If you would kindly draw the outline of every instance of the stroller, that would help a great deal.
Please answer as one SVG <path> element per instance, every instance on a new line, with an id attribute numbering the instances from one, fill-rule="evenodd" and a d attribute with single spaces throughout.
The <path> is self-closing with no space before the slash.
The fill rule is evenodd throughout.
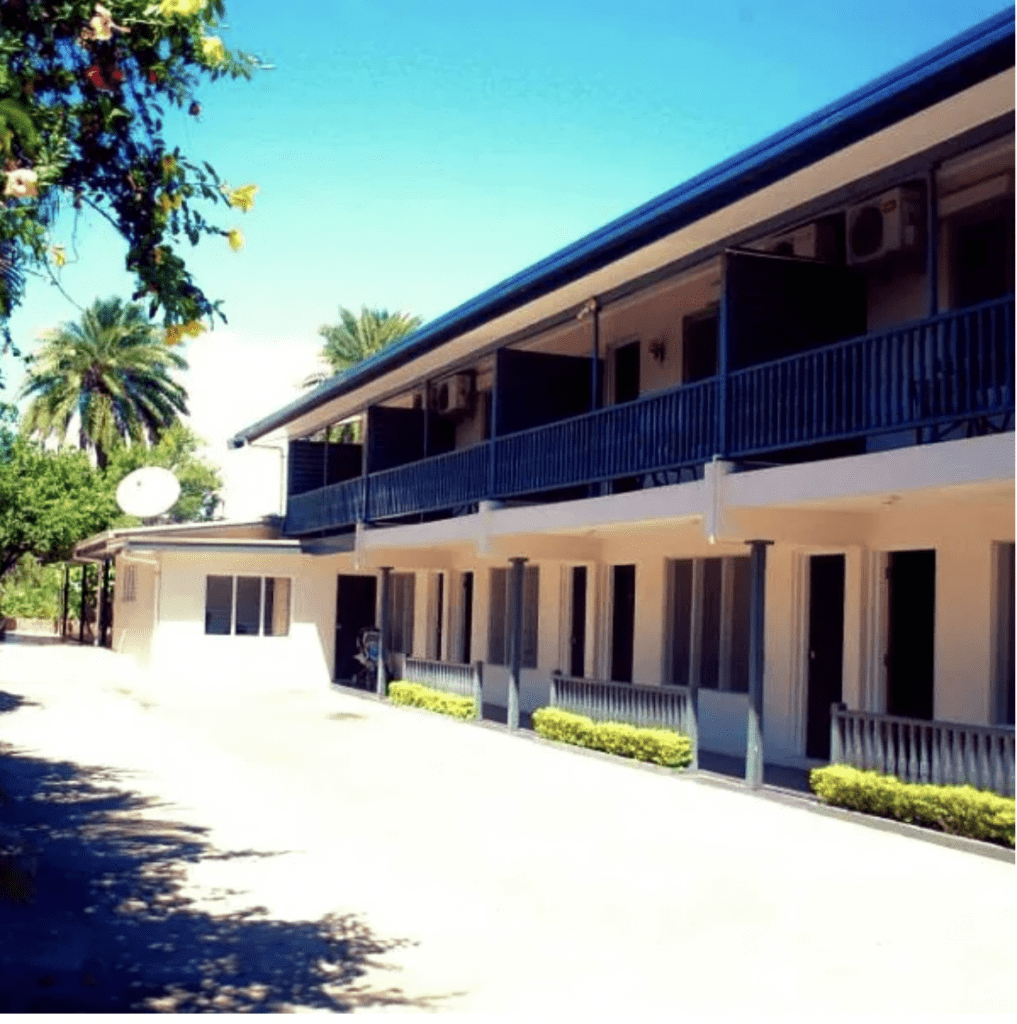
<path id="1" fill-rule="evenodd" d="M 364 627 L 359 632 L 357 638 L 357 652 L 354 656 L 361 666 L 357 671 L 355 681 L 357 687 L 367 690 L 372 690 L 376 689 L 378 659 L 380 644 L 380 632 L 373 627 Z"/>

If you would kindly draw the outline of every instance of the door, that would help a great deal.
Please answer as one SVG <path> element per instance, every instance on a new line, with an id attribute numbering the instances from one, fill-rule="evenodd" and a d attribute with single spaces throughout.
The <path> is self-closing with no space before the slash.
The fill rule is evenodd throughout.
<path id="1" fill-rule="evenodd" d="M 935 550 L 913 550 L 890 553 L 888 560 L 887 574 L 888 590 L 888 640 L 885 661 L 887 672 L 887 714 L 930 720 L 933 714 L 935 592 Z"/>
<path id="2" fill-rule="evenodd" d="M 587 568 L 575 566 L 572 570 L 572 588 L 569 675 L 574 678 L 583 678 L 585 674 L 586 613 Z"/>
<path id="3" fill-rule="evenodd" d="M 337 579 L 335 642 L 335 679 L 348 682 L 354 680 L 361 665 L 356 659 L 358 634 L 362 628 L 375 626 L 377 580 L 375 576 L 351 575 L 339 575 Z"/>
<path id="4" fill-rule="evenodd" d="M 615 565 L 613 570 L 612 638 L 611 651 L 611 681 L 632 683 L 635 603 L 635 565 Z"/>
<path id="5" fill-rule="evenodd" d="M 472 651 L 473 587 L 474 583 L 474 576 L 472 572 L 465 572 L 462 577 L 462 651 L 461 662 L 467 664 L 471 663 Z"/>
<path id="6" fill-rule="evenodd" d="M 640 341 L 634 341 L 614 349 L 614 403 L 619 404 L 629 402 L 638 398 L 640 389 Z"/>
<path id="7" fill-rule="evenodd" d="M 816 555 L 809 559 L 809 635 L 806 740 L 806 755 L 811 758 L 828 759 L 830 754 L 830 705 L 842 700 L 844 582 L 845 574 L 844 555 Z"/>

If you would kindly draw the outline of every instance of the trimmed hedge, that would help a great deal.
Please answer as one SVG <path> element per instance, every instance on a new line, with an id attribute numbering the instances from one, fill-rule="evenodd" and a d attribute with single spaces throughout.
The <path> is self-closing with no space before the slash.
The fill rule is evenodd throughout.
<path id="1" fill-rule="evenodd" d="M 810 785 L 824 802 L 874 815 L 898 820 L 956 835 L 986 841 L 1013 848 L 1015 839 L 1015 800 L 990 792 L 977 790 L 970 786 L 952 786 L 906 783 L 895 777 L 842 765 L 832 765 L 810 771 Z"/>
<path id="2" fill-rule="evenodd" d="M 644 728 L 616 722 L 596 722 L 585 716 L 546 706 L 534 712 L 532 718 L 534 729 L 539 735 L 549 739 L 668 767 L 684 768 L 692 762 L 691 744 L 688 737 L 665 729 Z"/>
<path id="3" fill-rule="evenodd" d="M 476 714 L 476 704 L 473 698 L 443 692 L 412 681 L 395 681 L 388 684 L 388 696 L 392 703 L 422 708 L 464 720 L 474 718 Z"/>

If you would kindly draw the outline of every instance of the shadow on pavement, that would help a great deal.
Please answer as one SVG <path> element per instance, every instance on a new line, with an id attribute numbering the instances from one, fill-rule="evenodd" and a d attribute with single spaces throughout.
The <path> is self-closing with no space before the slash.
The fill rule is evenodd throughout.
<path id="1" fill-rule="evenodd" d="M 150 1011 L 177 1012 L 278 1012 L 294 1007 L 339 1012 L 375 1005 L 436 1010 L 440 997 L 407 998 L 398 987 L 376 988 L 363 983 L 368 968 L 386 968 L 383 955 L 409 942 L 378 937 L 356 916 L 329 916 L 317 921 L 290 922 L 270 919 L 261 908 L 219 916 L 199 908 L 179 893 L 185 863 L 207 858 L 226 859 L 271 855 L 251 851 L 216 851 L 201 828 L 142 815 L 157 803 L 121 788 L 113 772 L 29 757 L 0 744 L 0 1012 L 99 1012 Z M 0 711 L 13 711 L 24 702 L 11 694 L 0 692 Z"/>

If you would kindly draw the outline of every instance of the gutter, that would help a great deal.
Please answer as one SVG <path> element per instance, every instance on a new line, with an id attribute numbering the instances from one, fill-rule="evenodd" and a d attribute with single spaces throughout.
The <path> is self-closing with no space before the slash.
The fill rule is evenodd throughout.
<path id="1" fill-rule="evenodd" d="M 410 362 L 462 334 L 598 270 L 841 149 L 1014 66 L 1014 11 L 1008 8 L 695 177 L 489 289 L 384 350 L 237 433 L 226 444 L 236 449 Z"/>

